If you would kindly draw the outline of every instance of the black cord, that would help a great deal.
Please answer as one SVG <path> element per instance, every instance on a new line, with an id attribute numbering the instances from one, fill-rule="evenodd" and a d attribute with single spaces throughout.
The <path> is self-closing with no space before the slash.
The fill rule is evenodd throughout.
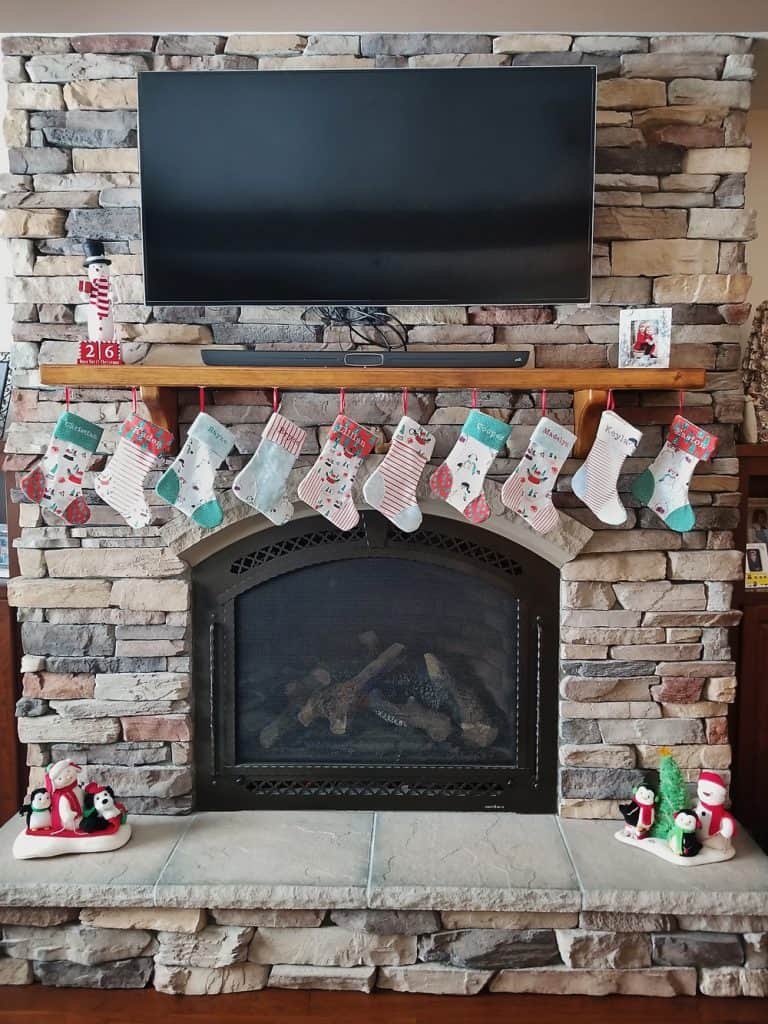
<path id="1" fill-rule="evenodd" d="M 304 310 L 302 317 L 303 322 L 309 322 L 309 316 L 313 321 L 318 320 L 325 327 L 339 327 L 346 328 L 348 332 L 349 344 L 346 350 L 340 340 L 339 346 L 342 351 L 352 351 L 371 347 L 392 351 L 400 348 L 406 352 L 408 346 L 406 326 L 395 315 L 376 307 L 354 306 L 312 306 Z"/>

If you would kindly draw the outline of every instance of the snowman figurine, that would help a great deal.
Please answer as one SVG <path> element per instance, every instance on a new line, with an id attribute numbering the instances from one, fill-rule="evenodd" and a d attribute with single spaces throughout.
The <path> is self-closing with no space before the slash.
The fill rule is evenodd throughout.
<path id="1" fill-rule="evenodd" d="M 88 279 L 79 281 L 78 286 L 79 290 L 88 296 L 87 322 L 89 342 L 110 342 L 114 340 L 114 330 L 112 308 L 110 270 L 111 262 L 105 255 L 103 243 L 87 239 L 84 246 L 86 255 L 83 266 L 87 269 Z"/>
<path id="2" fill-rule="evenodd" d="M 704 847 L 730 853 L 733 849 L 732 840 L 735 834 L 735 819 L 724 807 L 727 794 L 727 788 L 721 776 L 716 772 L 705 770 L 700 773 L 697 785 L 697 803 L 695 811 L 700 823 L 698 837 Z"/>
<path id="3" fill-rule="evenodd" d="M 46 770 L 45 787 L 51 797 L 51 826 L 54 832 L 63 830 L 72 831 L 76 830 L 82 816 L 84 793 L 78 782 L 80 766 L 66 758 L 50 765 Z"/>

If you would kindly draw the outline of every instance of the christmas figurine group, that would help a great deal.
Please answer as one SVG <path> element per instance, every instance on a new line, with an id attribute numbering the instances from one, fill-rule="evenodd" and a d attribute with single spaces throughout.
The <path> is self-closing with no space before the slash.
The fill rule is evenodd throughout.
<path id="1" fill-rule="evenodd" d="M 118 849 L 127 843 L 131 836 L 131 829 L 124 805 L 116 800 L 112 787 L 93 782 L 84 783 L 80 777 L 81 767 L 68 758 L 49 765 L 45 772 L 45 786 L 32 791 L 20 813 L 25 817 L 26 826 L 13 843 L 13 857 L 19 860 L 46 858 L 71 853 L 107 852 Z"/>
<path id="2" fill-rule="evenodd" d="M 687 784 L 673 756 L 666 752 L 660 759 L 658 796 L 649 785 L 641 784 L 634 788 L 631 801 L 618 805 L 625 826 L 614 835 L 621 842 L 638 848 L 680 866 L 697 866 L 730 860 L 736 853 L 732 842 L 736 832 L 735 819 L 725 807 L 727 792 L 726 784 L 718 772 L 703 769 L 698 777 L 696 803 L 691 807 Z"/>

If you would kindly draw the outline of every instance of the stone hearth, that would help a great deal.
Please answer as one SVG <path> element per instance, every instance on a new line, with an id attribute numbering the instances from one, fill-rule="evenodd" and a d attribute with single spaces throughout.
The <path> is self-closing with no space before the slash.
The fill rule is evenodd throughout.
<path id="1" fill-rule="evenodd" d="M 0 959 L 0 982 L 140 988 L 150 984 L 163 991 L 190 993 L 251 990 L 266 986 L 474 994 L 480 991 L 666 995 L 768 995 L 768 859 L 746 835 L 737 839 L 737 859 L 717 866 L 681 869 L 615 843 L 613 823 L 566 821 L 544 815 L 333 812 L 211 812 L 184 818 L 137 817 L 130 846 L 116 853 L 34 862 L 12 862 L 9 849 L 20 824 L 13 820 L 0 830 L 2 947 L 8 956 Z"/>

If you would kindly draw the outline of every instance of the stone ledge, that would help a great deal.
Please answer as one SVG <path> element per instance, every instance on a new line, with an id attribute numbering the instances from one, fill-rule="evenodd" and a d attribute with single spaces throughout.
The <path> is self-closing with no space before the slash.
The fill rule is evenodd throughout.
<path id="1" fill-rule="evenodd" d="M 214 529 L 204 529 L 188 518 L 178 515 L 162 527 L 160 535 L 166 549 L 192 565 L 240 539 L 272 528 L 272 523 L 228 492 L 217 494 L 224 513 L 222 524 Z M 501 486 L 497 480 L 487 480 L 485 492 L 493 514 L 480 529 L 503 536 L 559 568 L 576 557 L 592 537 L 593 531 L 561 509 L 559 526 L 547 535 L 537 534 L 522 519 L 502 506 L 500 495 Z M 463 522 L 463 518 L 450 506 L 431 497 L 426 472 L 417 492 L 422 513 Z M 293 471 L 287 492 L 295 506 L 294 520 L 316 517 L 316 513 L 297 499 L 295 490 L 308 468 L 304 466 Z M 382 462 L 383 456 L 370 456 L 359 472 L 354 495 L 357 508 L 364 511 L 371 507 L 363 500 L 362 488 L 366 480 Z"/>
<path id="2" fill-rule="evenodd" d="M 612 841 L 615 822 L 562 820 L 546 815 L 525 815 L 316 811 L 312 812 L 211 812 L 183 818 L 133 816 L 134 837 L 125 852 L 21 862 L 13 861 L 10 847 L 22 824 L 16 817 L 0 828 L 0 907 L 174 907 L 222 909 L 355 909 L 364 908 L 572 914 L 578 911 L 656 914 L 768 915 L 768 858 L 747 834 L 737 836 L 737 858 L 724 864 L 683 870 Z"/>

